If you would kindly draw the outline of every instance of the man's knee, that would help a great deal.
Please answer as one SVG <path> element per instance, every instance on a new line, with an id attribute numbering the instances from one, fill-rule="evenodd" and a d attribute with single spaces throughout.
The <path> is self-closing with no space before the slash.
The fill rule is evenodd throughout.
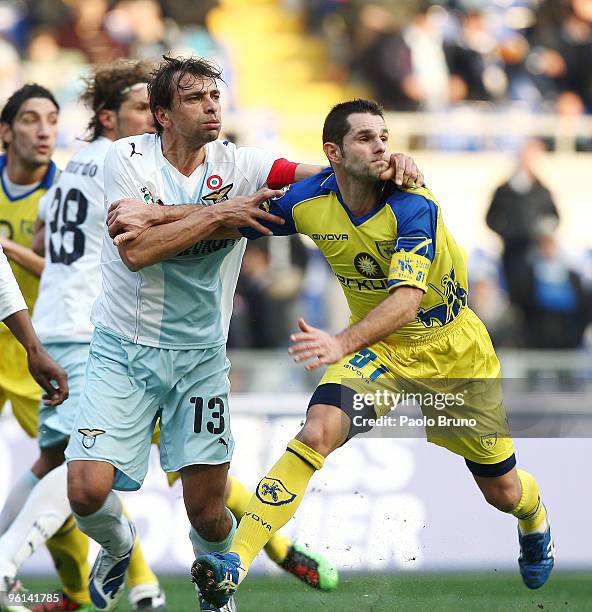
<path id="1" fill-rule="evenodd" d="M 224 502 L 228 464 L 217 466 L 190 466 L 181 470 L 184 498 L 187 514 L 190 522 L 202 537 L 209 540 L 208 535 L 219 533 L 220 529 L 228 523 L 229 518 L 226 511 Z"/>
<path id="2" fill-rule="evenodd" d="M 491 478 L 492 482 L 486 487 L 480 487 L 487 502 L 499 510 L 508 513 L 515 509 L 520 500 L 521 491 L 519 482 L 507 482 L 497 478 Z"/>
<path id="3" fill-rule="evenodd" d="M 84 516 L 94 513 L 102 507 L 112 487 L 114 470 L 111 465 L 100 462 L 74 461 L 68 464 L 68 496 L 72 510 L 77 514 Z"/>
<path id="4" fill-rule="evenodd" d="M 33 465 L 31 469 L 34 475 L 40 479 L 47 475 L 49 472 L 63 464 L 64 460 L 64 452 L 66 443 L 55 446 L 41 449 L 39 457 Z"/>
<path id="5" fill-rule="evenodd" d="M 310 410 L 302 430 L 297 434 L 296 438 L 324 457 L 326 457 L 334 450 L 343 444 L 346 440 L 350 425 L 349 418 L 338 408 L 334 406 L 323 406 L 322 408 L 329 408 L 329 411 L 320 410 L 321 407 L 313 406 Z"/>

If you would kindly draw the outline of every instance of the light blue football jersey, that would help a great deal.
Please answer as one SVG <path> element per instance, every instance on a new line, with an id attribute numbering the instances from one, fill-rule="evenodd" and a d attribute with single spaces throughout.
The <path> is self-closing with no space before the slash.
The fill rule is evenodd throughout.
<path id="1" fill-rule="evenodd" d="M 102 290 L 93 307 L 91 319 L 96 327 L 137 344 L 161 348 L 184 349 L 213 347 L 226 342 L 234 292 L 245 247 L 245 239 L 203 240 L 169 260 L 132 272 L 125 265 L 105 230 L 101 260 Z M 123 198 L 138 198 L 147 202 L 167 205 L 186 204 L 216 204 L 238 195 L 250 195 L 265 184 L 275 157 L 267 152 L 254 148 L 238 147 L 227 141 L 215 141 L 206 145 L 206 159 L 188 178 L 174 168 L 162 154 L 160 137 L 154 133 L 120 139 L 113 143 L 105 158 L 105 206 Z"/>

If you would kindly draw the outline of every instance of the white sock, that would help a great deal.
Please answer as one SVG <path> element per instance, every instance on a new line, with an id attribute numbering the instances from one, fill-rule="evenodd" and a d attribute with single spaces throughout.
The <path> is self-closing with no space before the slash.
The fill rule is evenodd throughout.
<path id="1" fill-rule="evenodd" d="M 201 537 L 193 527 L 190 528 L 189 537 L 192 544 L 195 556 L 196 557 L 203 554 L 208 554 L 213 552 L 224 553 L 228 552 L 233 538 L 236 531 L 237 523 L 235 518 L 230 511 L 226 509 L 232 521 L 231 529 L 225 539 L 219 542 L 210 542 Z"/>
<path id="2" fill-rule="evenodd" d="M 4 503 L 0 516 L 0 534 L 3 534 L 8 528 L 24 504 L 31 491 L 39 481 L 38 477 L 33 474 L 29 469 L 17 482 L 10 491 Z"/>
<path id="3" fill-rule="evenodd" d="M 117 557 L 122 556 L 129 552 L 133 544 L 132 533 L 129 520 L 123 514 L 123 509 L 121 501 L 114 491 L 110 491 L 103 506 L 93 514 L 86 516 L 81 516 L 74 513 L 79 529 L 101 545 L 110 554 Z"/>
<path id="4" fill-rule="evenodd" d="M 8 529 L 0 536 L 0 576 L 5 575 L 14 577 L 22 564 L 43 544 L 56 533 L 71 513 L 67 492 L 67 466 L 64 464 L 51 471 L 34 487 L 23 506 Z"/>

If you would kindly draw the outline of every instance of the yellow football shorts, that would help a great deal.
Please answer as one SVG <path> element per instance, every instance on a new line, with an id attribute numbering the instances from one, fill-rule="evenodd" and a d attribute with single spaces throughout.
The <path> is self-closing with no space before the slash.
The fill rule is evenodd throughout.
<path id="1" fill-rule="evenodd" d="M 347 356 L 339 362 L 328 367 L 310 403 L 329 403 L 344 406 L 336 401 L 323 401 L 322 385 L 330 385 L 324 389 L 346 388 L 353 399 L 353 409 L 343 411 L 351 417 L 361 410 L 364 400 L 370 402 L 372 415 L 380 426 L 387 426 L 391 423 L 401 431 L 403 405 L 398 401 L 412 398 L 420 405 L 422 416 L 415 420 L 426 432 L 428 441 L 446 448 L 470 461 L 480 464 L 498 464 L 512 457 L 514 448 L 506 417 L 501 388 L 500 365 L 485 326 L 471 310 L 466 308 L 451 323 L 419 339 L 402 339 L 392 344 L 381 342 Z M 386 423 L 386 414 L 396 415 Z"/>
<path id="2" fill-rule="evenodd" d="M 38 412 L 42 391 L 28 371 L 26 351 L 14 337 L 6 332 L 0 331 L 0 413 L 8 399 L 11 403 L 13 414 L 25 432 L 32 438 L 37 437 L 38 425 Z"/>

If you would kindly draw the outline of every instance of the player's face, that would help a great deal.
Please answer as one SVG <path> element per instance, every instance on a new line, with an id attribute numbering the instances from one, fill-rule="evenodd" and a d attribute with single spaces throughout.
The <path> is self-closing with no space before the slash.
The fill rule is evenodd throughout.
<path id="1" fill-rule="evenodd" d="M 388 143 L 388 132 L 383 117 L 367 113 L 353 113 L 347 118 L 351 128 L 344 137 L 341 152 L 341 160 L 342 166 L 346 173 L 360 180 L 367 181 L 377 181 L 380 174 L 388 168 L 388 162 L 384 159 Z"/>
<path id="2" fill-rule="evenodd" d="M 58 131 L 58 111 L 54 104 L 47 98 L 30 98 L 22 104 L 13 122 L 12 126 L 3 130 L 3 139 L 9 146 L 7 153 L 10 156 L 15 156 L 23 166 L 34 169 L 49 163 L 55 148 Z"/>
<path id="3" fill-rule="evenodd" d="M 153 117 L 149 107 L 147 88 L 143 83 L 142 86 L 132 89 L 126 96 L 124 101 L 120 106 L 116 114 L 116 139 L 125 137 L 138 135 L 155 132 Z"/>
<path id="4" fill-rule="evenodd" d="M 203 79 L 186 74 L 181 80 L 170 111 L 170 118 L 178 134 L 193 146 L 198 147 L 217 139 L 221 128 L 220 92 L 215 81 L 208 79 Z"/>

